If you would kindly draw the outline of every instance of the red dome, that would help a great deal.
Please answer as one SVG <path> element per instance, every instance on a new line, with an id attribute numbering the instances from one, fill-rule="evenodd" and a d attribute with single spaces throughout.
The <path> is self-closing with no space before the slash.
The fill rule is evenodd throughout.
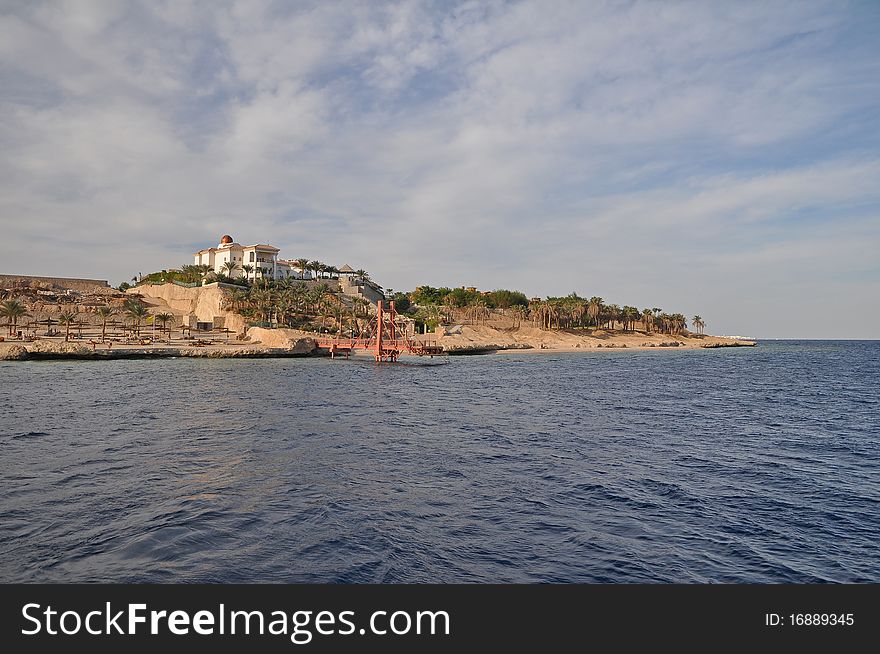
<path id="1" fill-rule="evenodd" d="M 220 240 L 220 244 L 230 244 L 234 242 L 231 236 L 227 234 L 228 235 L 223 235 Z"/>

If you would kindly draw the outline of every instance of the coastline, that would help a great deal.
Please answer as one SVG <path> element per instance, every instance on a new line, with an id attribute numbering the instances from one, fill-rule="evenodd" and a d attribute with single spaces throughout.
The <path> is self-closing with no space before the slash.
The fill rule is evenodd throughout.
<path id="1" fill-rule="evenodd" d="M 669 350 L 713 349 L 731 347 L 754 347 L 757 342 L 718 336 L 687 334 L 671 335 L 639 331 L 581 330 L 544 330 L 529 326 L 521 326 L 516 329 L 497 329 L 492 326 L 461 326 L 435 339 L 448 354 L 471 354 L 497 352 L 547 353 L 597 351 Z"/>
<path id="2" fill-rule="evenodd" d="M 48 338 L 35 341 L 0 341 L 0 360 L 12 361 L 33 360 L 99 360 L 174 358 L 279 358 L 330 357 L 330 350 L 318 348 L 312 334 L 295 330 L 252 328 L 248 331 L 250 341 L 230 343 L 178 344 L 159 343 L 149 344 L 89 343 L 75 340 L 68 342 Z M 603 332 L 586 334 L 563 331 L 546 331 L 528 327 L 515 330 L 500 330 L 489 327 L 467 326 L 456 329 L 454 334 L 430 334 L 420 338 L 433 340 L 444 348 L 444 356 L 470 356 L 490 354 L 549 354 L 587 352 L 710 349 L 734 347 L 754 347 L 756 342 L 714 336 L 649 334 L 638 332 Z M 406 357 L 416 356 L 404 353 Z"/>
<path id="3" fill-rule="evenodd" d="M 110 351 L 78 348 L 69 350 L 27 352 L 23 357 L 14 353 L 10 356 L 0 352 L 0 360 L 12 361 L 25 360 L 37 361 L 46 360 L 90 360 L 95 361 L 106 360 L 174 358 L 297 358 L 323 355 L 310 352 L 304 352 L 290 348 L 234 348 L 203 350 L 169 347 L 155 347 L 153 348 L 120 348 Z"/>

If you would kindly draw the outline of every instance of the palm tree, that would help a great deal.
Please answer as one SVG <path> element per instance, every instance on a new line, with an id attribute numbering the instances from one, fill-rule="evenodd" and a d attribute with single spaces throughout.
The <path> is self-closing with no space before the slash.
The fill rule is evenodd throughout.
<path id="1" fill-rule="evenodd" d="M 300 281 L 293 284 L 290 289 L 291 301 L 295 312 L 304 313 L 305 309 L 305 305 L 307 300 L 308 288 L 304 282 Z"/>
<path id="2" fill-rule="evenodd" d="M 557 305 L 553 302 L 548 300 L 539 302 L 534 308 L 534 316 L 536 324 L 540 324 L 540 329 L 552 329 L 554 321 L 558 324 L 559 314 Z"/>
<path id="3" fill-rule="evenodd" d="M 473 324 L 484 323 L 488 316 L 488 309 L 485 301 L 481 299 L 476 299 L 467 307 L 466 315 Z"/>
<path id="4" fill-rule="evenodd" d="M 510 313 L 509 314 L 513 321 L 513 326 L 515 329 L 519 329 L 521 325 L 522 321 L 528 315 L 528 310 L 525 306 L 517 305 L 510 309 Z"/>
<path id="5" fill-rule="evenodd" d="M 238 263 L 232 260 L 228 260 L 223 264 L 222 268 L 230 278 L 234 277 L 234 274 L 240 267 Z"/>
<path id="6" fill-rule="evenodd" d="M 103 306 L 98 308 L 96 312 L 102 319 L 102 342 L 106 342 L 106 326 L 109 318 L 115 313 L 115 309 L 111 307 L 107 306 Z"/>
<path id="7" fill-rule="evenodd" d="M 587 305 L 582 302 L 576 302 L 570 313 L 573 323 L 578 327 L 582 326 L 584 316 L 587 315 Z"/>
<path id="8" fill-rule="evenodd" d="M 603 298 L 595 296 L 588 301 L 587 310 L 588 315 L 597 328 L 599 325 L 599 318 L 603 310 Z"/>
<path id="9" fill-rule="evenodd" d="M 682 330 L 686 328 L 686 318 L 680 313 L 670 315 L 666 313 L 661 313 L 660 318 L 663 331 L 675 335 L 680 334 Z"/>
<path id="10" fill-rule="evenodd" d="M 610 329 L 614 330 L 615 322 L 619 320 L 621 311 L 620 307 L 616 304 L 612 304 L 607 307 L 607 318 L 610 325 Z"/>
<path id="11" fill-rule="evenodd" d="M 174 315 L 167 313 L 159 313 L 154 316 L 154 320 L 160 321 L 162 331 L 165 331 L 168 322 L 173 321 Z M 170 335 L 170 329 L 169 331 L 169 337 Z"/>
<path id="12" fill-rule="evenodd" d="M 651 309 L 645 308 L 642 312 L 642 320 L 644 329 L 649 332 L 652 331 L 652 328 L 654 320 L 654 314 Z"/>
<path id="13" fill-rule="evenodd" d="M 664 312 L 660 312 L 656 317 L 656 322 L 659 326 L 659 331 L 662 333 L 670 333 L 670 315 Z"/>
<path id="14" fill-rule="evenodd" d="M 135 298 L 130 298 L 124 302 L 124 311 L 131 316 L 134 321 L 134 327 L 135 333 L 138 337 L 140 334 L 140 328 L 141 320 L 150 314 L 144 304 Z"/>
<path id="15" fill-rule="evenodd" d="M 230 298 L 229 307 L 234 311 L 243 306 L 246 300 L 248 295 L 244 290 L 236 289 L 230 294 Z"/>
<path id="16" fill-rule="evenodd" d="M 277 323 L 290 327 L 290 319 L 292 303 L 291 304 L 290 295 L 286 293 L 282 293 L 282 294 L 277 301 L 275 306 L 277 315 Z"/>
<path id="17" fill-rule="evenodd" d="M 455 309 L 456 303 L 455 299 L 451 293 L 443 297 L 443 301 L 446 317 L 446 322 L 450 323 L 454 322 L 455 318 Z"/>
<path id="18" fill-rule="evenodd" d="M 66 327 L 65 341 L 69 341 L 70 331 L 71 325 L 75 323 L 77 319 L 77 314 L 73 312 L 65 312 L 60 314 L 58 322 Z"/>
<path id="19" fill-rule="evenodd" d="M 703 333 L 703 327 L 706 325 L 700 315 L 695 315 L 692 320 L 692 323 L 695 329 L 701 334 Z"/>
<path id="20" fill-rule="evenodd" d="M 245 278 L 249 280 L 250 279 L 250 275 L 253 271 L 254 270 L 254 266 L 249 264 L 244 264 L 243 266 L 242 264 L 242 269 L 245 275 Z"/>
<path id="21" fill-rule="evenodd" d="M 354 272 L 357 279 L 359 280 L 360 284 L 364 284 L 369 278 L 369 274 L 364 269 L 360 269 Z"/>
<path id="22" fill-rule="evenodd" d="M 324 264 L 317 260 L 312 260 L 308 265 L 310 270 L 314 271 L 315 275 L 315 279 L 318 279 L 319 273 L 322 268 Z"/>
<path id="23" fill-rule="evenodd" d="M 343 303 L 339 302 L 332 307 L 333 314 L 336 319 L 337 323 L 337 336 L 340 337 L 342 336 L 343 328 L 343 319 L 348 313 Z"/>
<path id="24" fill-rule="evenodd" d="M 304 279 L 305 272 L 308 268 L 309 264 L 309 260 L 304 258 L 299 258 L 294 261 L 295 266 L 300 269 L 300 279 Z"/>
<path id="25" fill-rule="evenodd" d="M 0 315 L 7 317 L 8 335 L 13 335 L 16 329 L 18 319 L 25 316 L 29 315 L 25 306 L 20 300 L 5 300 L 0 306 Z"/>
<path id="26" fill-rule="evenodd" d="M 637 308 L 630 306 L 624 306 L 620 313 L 623 320 L 624 331 L 626 331 L 628 326 L 631 331 L 635 331 L 635 322 L 640 317 L 640 313 Z"/>
<path id="27" fill-rule="evenodd" d="M 308 298 L 309 300 L 311 315 L 318 315 L 320 308 L 320 304 L 323 300 L 325 296 L 330 290 L 328 285 L 322 282 L 314 287 L 309 294 Z"/>
<path id="28" fill-rule="evenodd" d="M 675 321 L 677 332 L 679 334 L 687 328 L 687 324 L 685 316 L 682 314 L 678 313 L 673 316 Z"/>
<path id="29" fill-rule="evenodd" d="M 262 288 L 255 285 L 251 291 L 249 296 L 250 304 L 250 308 L 254 309 L 255 313 L 259 318 L 259 322 L 268 322 L 271 311 L 271 296 L 267 289 Z"/>
<path id="30" fill-rule="evenodd" d="M 192 283 L 198 282 L 201 278 L 201 271 L 198 265 L 183 265 L 180 271 L 184 278 L 183 282 Z"/>
<path id="31" fill-rule="evenodd" d="M 321 320 L 321 327 L 322 331 L 326 328 L 325 323 L 327 317 L 332 315 L 334 307 L 333 306 L 327 297 L 325 297 L 319 300 L 317 309 Z"/>

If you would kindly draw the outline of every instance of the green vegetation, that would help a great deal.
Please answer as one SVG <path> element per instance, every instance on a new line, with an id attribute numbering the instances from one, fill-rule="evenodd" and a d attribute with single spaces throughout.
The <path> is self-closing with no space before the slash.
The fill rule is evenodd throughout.
<path id="1" fill-rule="evenodd" d="M 485 293 L 479 291 L 462 288 L 453 289 L 446 287 L 435 288 L 428 286 L 420 286 L 406 295 L 414 305 L 443 305 L 461 308 L 469 306 L 478 301 L 484 302 L 489 309 L 505 309 L 517 306 L 528 306 L 529 300 L 523 292 L 501 289 Z"/>
<path id="2" fill-rule="evenodd" d="M 149 315 L 148 309 L 141 301 L 136 298 L 130 298 L 124 301 L 123 309 L 131 318 L 133 322 L 133 330 L 136 336 L 140 336 L 141 321 Z"/>
<path id="3" fill-rule="evenodd" d="M 16 330 L 18 320 L 23 317 L 29 315 L 27 309 L 23 303 L 15 299 L 3 301 L 0 305 L 0 316 L 7 318 L 8 335 L 13 335 Z"/>
<path id="4" fill-rule="evenodd" d="M 583 297 L 574 292 L 562 297 L 530 298 L 519 290 L 501 289 L 486 291 L 463 287 L 453 288 L 422 285 L 409 292 L 394 292 L 387 298 L 394 301 L 397 312 L 415 320 L 418 329 L 434 329 L 441 323 L 460 322 L 477 325 L 495 324 L 503 328 L 517 328 L 526 322 L 544 330 L 610 330 L 655 332 L 679 336 L 688 329 L 684 314 L 664 312 L 661 308 L 646 308 L 608 303 L 599 296 Z M 283 280 L 271 280 L 262 266 L 225 262 L 222 273 L 215 273 L 208 265 L 186 265 L 177 270 L 162 271 L 134 278 L 140 283 L 174 283 L 196 285 L 215 281 L 242 287 L 233 293 L 229 308 L 248 319 L 252 324 L 268 326 L 311 327 L 317 322 L 323 330 L 342 331 L 347 321 L 351 333 L 361 333 L 369 313 L 366 300 L 345 296 L 332 289 L 336 284 L 310 285 L 298 280 L 295 275 Z M 299 258 L 293 264 L 304 271 L 311 271 L 316 280 L 337 280 L 341 271 L 320 261 Z M 366 270 L 356 270 L 353 275 L 357 282 L 366 283 L 370 279 Z M 692 320 L 693 329 L 702 334 L 705 323 L 698 314 Z M 125 311 L 135 319 L 135 332 L 139 330 L 141 318 L 131 312 L 127 301 Z M 235 276 L 240 269 L 244 275 Z"/>
<path id="5" fill-rule="evenodd" d="M 108 320 L 116 313 L 115 309 L 108 306 L 99 307 L 96 311 L 97 315 L 101 318 L 102 322 L 102 328 L 101 343 L 106 342 L 106 328 Z"/>
<path id="6" fill-rule="evenodd" d="M 158 272 L 154 272 L 139 278 L 138 284 L 145 283 L 160 284 L 164 283 L 177 282 L 183 284 L 200 284 L 213 275 L 209 266 L 205 265 L 184 265 L 180 269 L 164 270 Z M 233 266 L 232 271 L 239 269 L 237 264 L 233 262 L 229 262 Z"/>
<path id="7" fill-rule="evenodd" d="M 60 314 L 58 322 L 66 327 L 65 337 L 65 341 L 70 341 L 70 327 L 77 322 L 77 314 L 72 312 L 65 312 Z"/>
<path id="8" fill-rule="evenodd" d="M 216 282 L 241 286 L 248 286 L 271 277 L 269 268 L 251 264 L 241 264 L 231 261 L 225 261 L 222 267 L 222 272 L 215 272 L 207 264 L 191 265 L 184 265 L 179 269 L 164 270 L 144 275 L 139 274 L 132 277 L 132 283 L 125 282 L 116 288 L 123 291 L 139 284 L 154 284 L 175 283 L 188 286 L 193 286 Z M 316 260 L 312 261 L 300 257 L 293 262 L 301 271 L 311 271 L 315 279 L 338 279 L 341 271 L 336 267 Z M 354 272 L 354 279 L 361 284 L 371 281 L 368 272 L 362 269 Z M 304 279 L 304 274 L 300 274 L 299 279 Z M 235 273 L 242 271 L 240 276 Z M 297 279 L 295 274 L 291 279 Z"/>
<path id="9" fill-rule="evenodd" d="M 395 309 L 399 312 L 407 312 L 412 304 L 410 298 L 406 293 L 400 292 L 395 292 L 389 299 L 395 303 Z"/>
<path id="10" fill-rule="evenodd" d="M 160 331 L 168 331 L 170 337 L 170 331 L 167 326 L 168 322 L 171 322 L 173 326 L 174 316 L 169 313 L 159 313 L 154 316 L 155 321 L 161 324 Z"/>
<path id="11" fill-rule="evenodd" d="M 369 301 L 359 298 L 352 298 L 335 291 L 327 283 L 309 284 L 293 278 L 274 280 L 265 278 L 248 287 L 233 291 L 225 308 L 241 315 L 257 326 L 280 326 L 298 328 L 311 328 L 317 322 L 322 331 L 341 333 L 348 331 L 358 337 L 366 328 L 369 315 Z"/>
<path id="12" fill-rule="evenodd" d="M 240 268 L 239 264 L 234 261 L 225 261 L 222 267 L 225 275 L 229 277 L 234 277 L 235 272 Z"/>
<path id="13" fill-rule="evenodd" d="M 83 329 L 100 327 L 100 342 L 106 343 L 108 339 L 108 328 L 119 325 L 111 319 L 121 313 L 128 321 L 127 325 L 136 337 L 140 337 L 141 327 L 145 320 L 148 325 L 153 318 L 161 331 L 170 336 L 175 324 L 175 316 L 170 313 L 150 314 L 148 306 L 135 296 L 125 299 L 120 310 L 108 304 L 97 306 L 91 304 L 79 307 L 79 311 L 66 308 L 55 319 L 48 315 L 44 318 L 27 323 L 26 328 L 33 331 L 29 338 L 35 337 L 38 324 L 46 325 L 46 336 L 53 336 L 51 326 L 57 323 L 65 328 L 64 337 L 66 342 L 71 339 L 73 328 L 77 331 L 76 338 L 83 339 Z M 28 315 L 27 306 L 19 298 L 0 303 L 0 316 L 9 316 L 10 333 L 15 326 L 17 318 Z"/>
<path id="14" fill-rule="evenodd" d="M 442 321 L 453 322 L 458 320 L 472 324 L 485 324 L 496 314 L 512 320 L 515 328 L 528 319 L 534 326 L 547 330 L 562 330 L 595 329 L 654 332 L 678 335 L 687 330 L 686 317 L 679 313 L 667 313 L 658 308 L 647 308 L 640 310 L 636 306 L 607 304 L 602 297 L 594 296 L 586 299 L 574 292 L 564 297 L 529 298 L 522 292 L 503 289 L 485 292 L 464 288 L 420 286 L 408 293 L 397 293 L 394 298 L 398 310 L 405 311 L 419 323 L 434 327 Z M 701 332 L 705 324 L 700 316 L 695 316 L 692 325 Z M 403 304 L 398 297 L 405 297 L 411 302 Z"/>
<path id="15" fill-rule="evenodd" d="M 154 284 L 175 283 L 187 286 L 196 286 L 206 283 L 216 282 L 241 286 L 246 286 L 253 282 L 255 277 L 265 275 L 265 269 L 248 264 L 241 265 L 236 262 L 228 261 L 224 263 L 221 273 L 214 272 L 207 264 L 195 265 L 185 265 L 178 269 L 164 270 L 151 273 L 140 278 L 137 284 Z M 118 288 L 123 291 L 132 286 L 125 282 Z M 245 276 L 235 275 L 240 269 Z"/>

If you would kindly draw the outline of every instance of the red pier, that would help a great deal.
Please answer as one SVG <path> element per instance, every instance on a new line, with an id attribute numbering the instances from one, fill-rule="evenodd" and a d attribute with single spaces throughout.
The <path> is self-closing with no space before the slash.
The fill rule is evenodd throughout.
<path id="1" fill-rule="evenodd" d="M 338 354 L 348 357 L 353 350 L 360 349 L 373 352 L 376 362 L 396 362 L 401 353 L 405 352 L 419 356 L 432 356 L 444 354 L 443 347 L 435 342 L 414 340 L 402 333 L 397 324 L 397 314 L 392 300 L 387 311 L 384 307 L 384 303 L 380 300 L 377 304 L 377 314 L 371 325 L 370 335 L 366 338 L 353 339 L 331 338 L 317 339 L 317 347 L 330 350 L 331 358 Z"/>

